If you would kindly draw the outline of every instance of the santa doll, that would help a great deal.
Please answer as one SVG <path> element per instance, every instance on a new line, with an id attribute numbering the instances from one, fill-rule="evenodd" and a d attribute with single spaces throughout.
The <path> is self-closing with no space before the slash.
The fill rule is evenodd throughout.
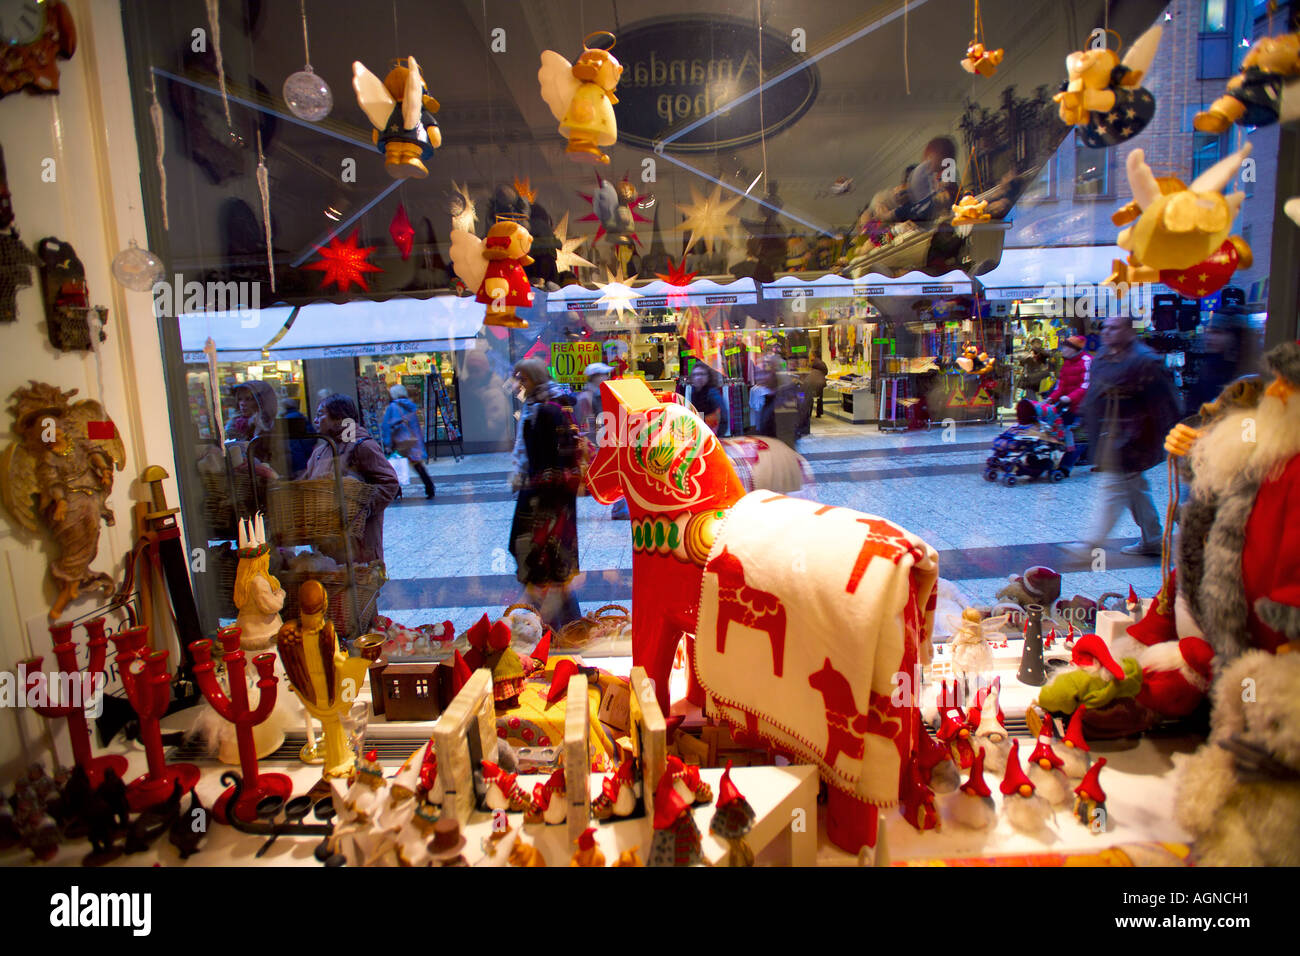
<path id="1" fill-rule="evenodd" d="M 1092 714 L 1121 700 L 1135 697 L 1141 688 L 1142 679 L 1140 664 L 1130 656 L 1117 661 L 1104 641 L 1097 634 L 1086 634 L 1075 641 L 1071 654 L 1072 668 L 1056 676 L 1040 691 L 1038 701 L 1041 707 L 1050 713 L 1069 715 L 1081 704 L 1086 704 Z"/>

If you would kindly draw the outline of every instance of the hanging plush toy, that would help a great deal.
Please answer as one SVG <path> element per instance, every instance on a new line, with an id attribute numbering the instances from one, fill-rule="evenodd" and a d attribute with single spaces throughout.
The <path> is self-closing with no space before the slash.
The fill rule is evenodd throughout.
<path id="1" fill-rule="evenodd" d="M 387 171 L 392 178 L 426 178 L 429 172 L 424 162 L 432 158 L 435 149 L 441 145 L 441 135 L 434 115 L 440 108 L 437 100 L 428 95 L 415 57 L 408 57 L 405 66 L 399 64 L 393 68 L 382 82 L 359 61 L 353 63 L 353 86 L 359 103 L 374 127 L 371 139 L 385 151 Z"/>
<path id="2" fill-rule="evenodd" d="M 1062 122 L 1080 127 L 1080 138 L 1090 147 L 1103 148 L 1119 144 L 1142 132 L 1155 113 L 1155 102 L 1150 92 L 1138 85 L 1153 61 L 1162 32 L 1161 26 L 1152 27 L 1135 42 L 1121 63 L 1116 52 L 1105 47 L 1103 33 L 1094 32 L 1104 45 L 1071 53 L 1066 60 L 1068 79 L 1054 99 L 1059 105 L 1059 114 Z"/>
<path id="3" fill-rule="evenodd" d="M 1115 225 L 1133 224 L 1119 233 L 1116 244 L 1131 252 L 1127 263 L 1116 260 L 1106 284 L 1160 282 L 1191 298 L 1202 298 L 1225 286 L 1237 268 L 1250 268 L 1254 258 L 1245 240 L 1228 234 L 1245 195 L 1239 191 L 1226 195 L 1221 192 L 1234 178 L 1240 165 L 1252 149 L 1248 142 L 1242 149 L 1217 163 L 1187 187 L 1175 177 L 1156 178 L 1145 161 L 1143 150 L 1135 148 L 1127 158 L 1128 179 L 1135 199 L 1111 216 Z"/>
<path id="4" fill-rule="evenodd" d="M 951 207 L 953 219 L 951 223 L 955 226 L 967 225 L 991 221 L 992 216 L 987 212 L 988 200 L 976 200 L 974 196 L 969 194 L 962 197 L 959 202 Z"/>
<path id="5" fill-rule="evenodd" d="M 990 50 L 985 47 L 983 40 L 982 18 L 980 14 L 979 0 L 974 1 L 974 26 L 972 39 L 961 63 L 963 69 L 970 73 L 988 77 L 993 76 L 1005 56 L 1002 48 Z"/>
<path id="6" fill-rule="evenodd" d="M 529 323 L 516 315 L 515 308 L 533 306 L 534 294 L 524 269 L 534 261 L 528 254 L 532 244 L 532 236 L 526 228 L 517 222 L 506 220 L 498 222 L 491 227 L 486 238 L 481 240 L 470 232 L 454 228 L 451 233 L 451 257 L 456 273 L 466 286 L 477 290 L 477 301 L 488 305 L 484 324 L 527 329 Z"/>
<path id="7" fill-rule="evenodd" d="M 538 78 L 543 98 L 560 125 L 558 130 L 569 142 L 566 151 L 574 161 L 589 164 L 608 164 L 611 158 L 599 148 L 617 143 L 617 125 L 613 109 L 618 100 L 614 93 L 623 69 L 609 51 L 614 45 L 614 34 L 599 30 L 584 39 L 584 51 L 574 65 L 563 56 L 551 50 L 542 51 Z M 593 49 L 586 43 L 597 36 L 609 36 L 611 45 L 605 49 Z"/>
<path id="8" fill-rule="evenodd" d="M 981 351 L 973 344 L 967 344 L 963 349 L 962 355 L 956 359 L 956 365 L 965 373 L 983 376 L 991 372 L 995 364 L 995 360 L 986 353 Z"/>
<path id="9" fill-rule="evenodd" d="M 1300 32 L 1258 39 L 1242 61 L 1240 74 L 1227 82 L 1225 94 L 1217 99 L 1208 110 L 1197 113 L 1193 122 L 1195 129 L 1210 133 L 1223 133 L 1233 124 L 1256 127 L 1272 125 L 1279 120 L 1281 93 L 1284 80 L 1300 74 Z"/>

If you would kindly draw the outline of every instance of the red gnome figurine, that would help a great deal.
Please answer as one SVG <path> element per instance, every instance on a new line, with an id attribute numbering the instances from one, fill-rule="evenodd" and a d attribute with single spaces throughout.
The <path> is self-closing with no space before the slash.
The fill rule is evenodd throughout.
<path id="1" fill-rule="evenodd" d="M 1095 833 L 1105 832 L 1107 828 L 1105 806 L 1106 795 L 1099 783 L 1099 773 L 1107 762 L 1105 758 L 1099 758 L 1088 771 L 1079 785 L 1073 789 L 1076 795 L 1073 810 L 1074 815 L 1079 822 L 1087 826 Z"/>

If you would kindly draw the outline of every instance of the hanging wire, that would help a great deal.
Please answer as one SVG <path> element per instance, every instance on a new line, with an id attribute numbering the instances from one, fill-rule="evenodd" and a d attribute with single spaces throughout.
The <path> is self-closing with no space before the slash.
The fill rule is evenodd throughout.
<path id="1" fill-rule="evenodd" d="M 906 92 L 910 97 L 910 76 L 908 54 L 909 7 L 908 0 L 904 0 L 903 35 L 903 60 L 905 79 L 905 86 Z"/>
<path id="2" fill-rule="evenodd" d="M 304 54 L 305 64 L 308 70 L 310 70 L 310 58 L 308 38 L 308 29 L 307 20 L 305 12 L 305 0 L 300 0 L 300 8 L 304 46 Z"/>
<path id="3" fill-rule="evenodd" d="M 758 38 L 758 68 L 760 85 L 758 94 L 760 118 L 760 136 L 763 176 L 766 189 L 770 184 L 768 173 L 766 146 L 766 133 L 763 86 L 765 87 L 763 65 L 763 37 L 762 0 L 755 0 Z"/>

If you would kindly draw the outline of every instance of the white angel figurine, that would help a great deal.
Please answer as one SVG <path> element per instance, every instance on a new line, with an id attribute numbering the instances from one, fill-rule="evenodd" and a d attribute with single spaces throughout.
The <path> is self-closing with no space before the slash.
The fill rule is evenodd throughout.
<path id="1" fill-rule="evenodd" d="M 382 82 L 359 61 L 353 63 L 353 86 L 359 103 L 374 128 L 372 132 L 373 142 L 385 151 L 387 172 L 396 179 L 428 177 L 428 170 L 424 163 L 432 157 L 435 149 L 441 145 L 442 137 L 434 114 L 441 108 L 438 101 L 428 94 L 417 62 L 414 57 L 408 57 L 405 65 L 397 64 Z"/>
<path id="2" fill-rule="evenodd" d="M 617 125 L 613 109 L 618 100 L 614 93 L 624 67 L 609 52 L 614 43 L 614 34 L 599 30 L 584 39 L 584 51 L 573 65 L 563 56 L 551 50 L 542 51 L 538 76 L 542 97 L 559 123 L 559 132 L 570 141 L 566 150 L 572 160 L 586 164 L 609 164 L 611 158 L 599 148 L 617 143 Z M 586 42 L 602 34 L 610 37 L 610 46 L 605 49 L 592 49 Z"/>
<path id="3" fill-rule="evenodd" d="M 270 547 L 266 542 L 263 516 L 259 513 L 252 519 L 241 519 L 238 532 L 238 562 L 233 594 L 235 605 L 238 609 L 237 624 L 241 629 L 241 649 L 254 652 L 267 650 L 282 625 L 280 612 L 285 602 L 286 595 L 278 580 L 269 571 Z"/>
<path id="4" fill-rule="evenodd" d="M 1001 628 L 1008 619 L 1008 614 L 981 620 L 980 612 L 974 608 L 966 608 L 959 619 L 953 619 L 954 631 L 951 641 L 952 669 L 955 676 L 966 681 L 969 691 L 972 679 L 977 680 L 980 674 L 990 671 L 993 666 L 993 657 L 989 643 L 988 634 Z"/>

